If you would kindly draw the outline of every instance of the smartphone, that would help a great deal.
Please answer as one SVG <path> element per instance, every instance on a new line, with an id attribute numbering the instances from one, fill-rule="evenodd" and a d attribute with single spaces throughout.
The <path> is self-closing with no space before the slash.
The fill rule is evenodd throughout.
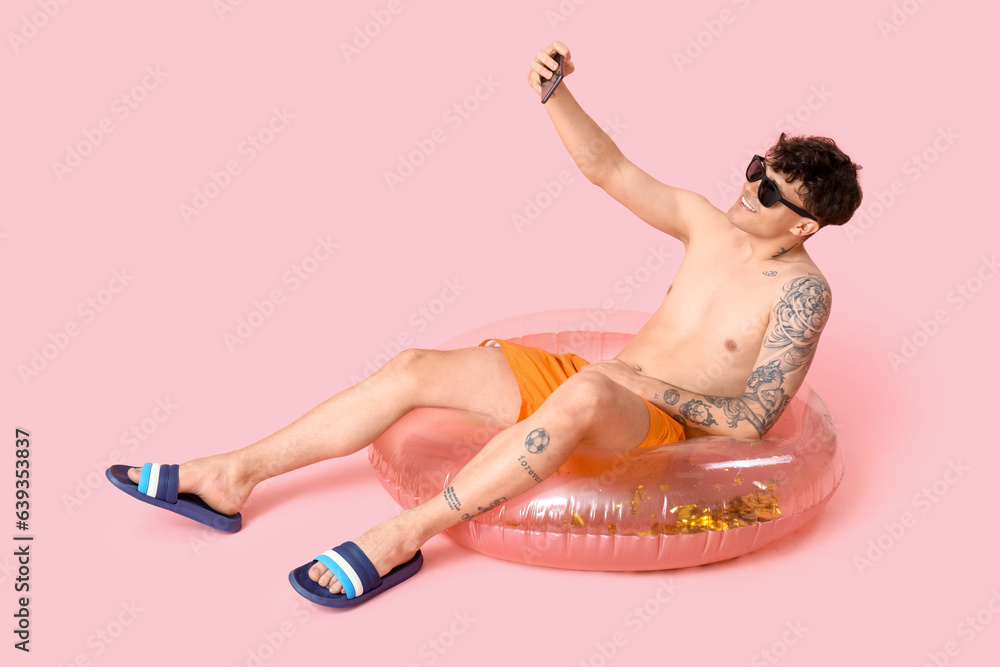
<path id="1" fill-rule="evenodd" d="M 552 57 L 557 63 L 557 68 L 550 79 L 542 79 L 542 97 L 541 102 L 545 104 L 558 86 L 564 77 L 564 55 L 557 53 Z"/>

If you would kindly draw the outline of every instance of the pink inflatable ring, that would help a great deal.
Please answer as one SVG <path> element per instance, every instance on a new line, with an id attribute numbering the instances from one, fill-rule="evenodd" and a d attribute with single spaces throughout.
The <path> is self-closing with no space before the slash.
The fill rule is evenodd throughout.
<path id="1" fill-rule="evenodd" d="M 445 532 L 457 543 L 488 555 L 519 562 L 578 570 L 632 571 L 680 568 L 733 558 L 766 546 L 811 520 L 831 497 L 843 476 L 843 462 L 831 417 L 819 397 L 804 385 L 765 438 L 755 441 L 709 436 L 632 452 L 593 472 L 571 458 L 561 469 L 530 490 Z M 402 508 L 411 508 L 440 493 L 460 469 L 500 430 L 479 415 L 453 409 L 419 408 L 408 413 L 373 443 L 368 453 L 381 484 Z M 559 353 L 574 352 L 591 362 L 614 357 L 634 334 L 650 315 L 633 311 L 559 310 L 506 319 L 480 328 L 446 342 L 441 349 L 475 346 L 486 338 L 503 338 Z"/>

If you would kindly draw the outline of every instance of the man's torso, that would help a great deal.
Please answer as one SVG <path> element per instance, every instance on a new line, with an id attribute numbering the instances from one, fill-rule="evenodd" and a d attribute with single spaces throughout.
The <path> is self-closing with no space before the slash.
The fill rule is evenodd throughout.
<path id="1" fill-rule="evenodd" d="M 790 262 L 777 258 L 762 265 L 746 262 L 732 234 L 722 232 L 698 244 L 690 244 L 678 272 L 661 305 L 646 324 L 616 357 L 637 372 L 697 393 L 721 396 L 741 396 L 746 390 L 747 380 L 753 370 L 765 336 L 773 321 L 773 311 L 783 294 L 783 286 L 796 277 L 820 273 L 807 254 L 800 261 Z"/>

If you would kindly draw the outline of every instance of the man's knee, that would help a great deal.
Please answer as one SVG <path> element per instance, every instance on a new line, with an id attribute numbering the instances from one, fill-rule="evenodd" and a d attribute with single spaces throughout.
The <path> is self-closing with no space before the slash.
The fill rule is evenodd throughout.
<path id="1" fill-rule="evenodd" d="M 379 371 L 396 376 L 415 377 L 419 375 L 421 368 L 425 367 L 432 354 L 438 351 L 418 348 L 409 348 L 399 352 L 390 359 Z"/>
<path id="2" fill-rule="evenodd" d="M 600 373 L 577 373 L 571 376 L 556 389 L 546 402 L 550 407 L 571 418 L 576 425 L 584 427 L 599 423 L 609 407 L 614 403 L 615 399 L 612 386 L 614 382 Z"/>

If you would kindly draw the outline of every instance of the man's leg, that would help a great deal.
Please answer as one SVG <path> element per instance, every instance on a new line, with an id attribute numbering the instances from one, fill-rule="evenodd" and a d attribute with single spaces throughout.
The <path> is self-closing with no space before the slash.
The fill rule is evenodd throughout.
<path id="1" fill-rule="evenodd" d="M 381 576 L 412 557 L 420 546 L 433 535 L 459 523 L 466 514 L 474 516 L 498 499 L 509 500 L 530 489 L 557 470 L 576 449 L 588 455 L 613 457 L 615 453 L 637 447 L 644 439 L 650 426 L 648 409 L 636 394 L 599 373 L 577 373 L 561 384 L 531 416 L 499 433 L 457 474 L 448 488 L 424 503 L 372 528 L 354 541 L 371 560 Z M 342 593 L 343 587 L 321 563 L 315 563 L 310 570 L 310 577 L 334 593 Z"/>
<path id="2" fill-rule="evenodd" d="M 239 511 L 255 485 L 271 477 L 320 461 L 353 453 L 367 446 L 403 415 L 417 406 L 452 407 L 483 414 L 493 423 L 504 426 L 515 423 L 520 407 L 520 395 L 516 381 L 500 347 L 476 347 L 448 351 L 413 349 L 402 351 L 369 378 L 335 395 L 284 428 L 252 445 L 230 452 L 190 461 L 181 465 L 179 472 L 179 492 L 196 494 L 217 511 L 229 514 Z M 128 474 L 138 484 L 140 468 L 132 468 Z"/>

